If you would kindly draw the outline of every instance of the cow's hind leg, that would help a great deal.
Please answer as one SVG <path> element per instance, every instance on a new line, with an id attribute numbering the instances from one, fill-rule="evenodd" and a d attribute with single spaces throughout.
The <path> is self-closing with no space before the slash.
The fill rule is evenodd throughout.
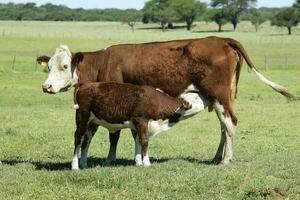
<path id="1" fill-rule="evenodd" d="M 214 108 L 218 117 L 220 121 L 221 129 L 221 140 L 216 154 L 213 160 L 213 163 L 218 164 L 228 164 L 232 161 L 233 155 L 233 136 L 234 136 L 237 123 L 237 119 L 233 112 L 232 108 L 230 104 L 221 104 L 220 102 L 216 101 L 214 104 Z"/>
<path id="2" fill-rule="evenodd" d="M 107 159 L 104 163 L 103 165 L 106 166 L 111 166 L 114 161 L 115 163 L 116 159 L 116 154 L 117 146 L 120 135 L 120 130 L 115 132 L 111 132 L 109 133 L 110 147 L 109 152 L 107 158 Z"/>
<path id="3" fill-rule="evenodd" d="M 89 123 L 88 126 L 87 130 L 84 136 L 84 138 L 81 149 L 80 163 L 80 167 L 83 168 L 83 169 L 88 167 L 87 162 L 88 152 L 89 146 L 93 137 L 96 132 L 98 128 L 98 125 L 91 123 Z"/>

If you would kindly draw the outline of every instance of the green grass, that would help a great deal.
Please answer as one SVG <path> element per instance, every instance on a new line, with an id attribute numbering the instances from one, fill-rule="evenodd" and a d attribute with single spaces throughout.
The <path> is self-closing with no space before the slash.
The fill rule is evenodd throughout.
<path id="1" fill-rule="evenodd" d="M 0 161 L 0 199 L 170 199 L 265 199 L 264 194 L 269 199 L 300 199 L 300 150 L 299 141 L 300 119 L 300 102 L 290 102 L 262 84 L 254 74 L 243 71 L 241 77 L 235 108 L 239 121 L 237 132 L 234 141 L 234 162 L 229 166 L 219 166 L 209 165 L 207 161 L 213 158 L 220 139 L 219 123 L 215 113 L 203 112 L 193 118 L 179 124 L 167 132 L 161 134 L 150 141 L 150 155 L 153 166 L 146 168 L 134 167 L 134 144 L 129 131 L 123 131 L 119 142 L 116 166 L 109 168 L 102 168 L 109 146 L 107 131 L 100 127 L 91 145 L 89 161 L 90 169 L 78 171 L 70 171 L 70 165 L 73 149 L 73 134 L 75 126 L 71 92 L 54 95 L 46 95 L 41 92 L 41 85 L 47 75 L 40 72 L 32 73 L 34 66 L 34 53 L 38 51 L 51 53 L 59 43 L 65 43 L 75 50 L 94 50 L 118 43 L 135 42 L 195 37 L 200 37 L 217 33 L 196 33 L 203 25 L 213 31 L 214 26 L 201 24 L 191 33 L 181 30 L 162 33 L 158 30 L 137 30 L 132 34 L 126 25 L 119 26 L 120 23 L 108 23 L 0 22 L 8 35 L 0 38 L 0 61 Z M 297 67 L 300 61 L 297 55 L 299 51 L 299 31 L 294 36 L 272 35 L 273 28 L 267 29 L 258 34 L 251 32 L 246 22 L 237 33 L 223 32 L 222 36 L 235 38 L 242 41 L 255 61 L 259 61 L 259 55 L 265 53 L 276 56 L 283 55 L 295 56 L 295 67 L 286 69 L 271 65 L 271 69 L 263 73 L 270 79 L 287 86 L 300 97 L 300 71 Z M 9 58 L 14 51 L 22 52 L 22 65 L 14 71 L 9 70 Z M 273 191 L 267 196 L 268 189 L 280 188 L 286 190 L 287 196 L 282 196 Z M 63 37 L 56 33 L 56 29 L 70 34 Z M 275 30 L 280 34 L 282 30 Z"/>

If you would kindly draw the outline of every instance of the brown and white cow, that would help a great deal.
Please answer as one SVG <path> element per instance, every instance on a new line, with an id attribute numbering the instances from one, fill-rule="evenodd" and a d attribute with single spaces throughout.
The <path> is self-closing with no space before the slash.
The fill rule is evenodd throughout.
<path id="1" fill-rule="evenodd" d="M 89 143 L 82 144 L 84 138 L 88 131 L 88 124 L 95 124 L 107 128 L 111 133 L 125 128 L 129 128 L 137 133 L 136 138 L 136 146 L 137 144 L 136 154 L 140 156 L 140 160 L 136 163 L 137 165 L 150 166 L 150 160 L 148 154 L 148 139 L 161 132 L 169 129 L 180 121 L 191 117 L 204 109 L 205 105 L 201 100 L 196 92 L 191 92 L 184 95 L 183 99 L 172 97 L 150 86 L 141 86 L 123 83 L 107 82 L 101 83 L 98 82 L 86 83 L 76 88 L 74 98 L 76 110 L 76 125 L 74 151 L 72 163 L 72 169 L 79 169 L 79 157 L 81 146 L 84 152 L 87 150 Z M 87 167 L 86 159 L 86 153 L 80 157 L 80 165 L 83 169 Z"/>
<path id="2" fill-rule="evenodd" d="M 50 70 L 49 75 L 43 86 L 43 91 L 49 93 L 56 93 L 66 90 L 78 82 L 96 81 L 100 82 L 111 81 L 123 83 L 130 83 L 138 85 L 149 85 L 153 87 L 158 88 L 173 97 L 178 97 L 191 88 L 197 89 L 199 92 L 209 104 L 209 110 L 215 109 L 221 125 L 221 140 L 213 162 L 217 164 L 221 163 L 228 164 L 232 159 L 233 155 L 232 146 L 233 138 L 237 124 L 237 118 L 234 113 L 233 108 L 234 100 L 237 92 L 237 88 L 243 59 L 245 60 L 250 68 L 258 77 L 261 81 L 283 95 L 290 99 L 297 98 L 284 87 L 268 80 L 258 71 L 250 59 L 247 53 L 241 44 L 235 40 L 228 38 L 208 37 L 201 39 L 177 40 L 176 41 L 158 42 L 139 44 L 129 44 L 117 45 L 95 52 L 73 53 L 65 46 L 60 46 L 52 57 L 40 57 L 36 60 L 40 63 L 47 63 Z M 111 147 L 108 157 L 108 163 L 115 159 L 116 149 L 119 136 L 119 131 L 115 134 L 110 134 Z M 90 126 L 91 136 L 97 130 L 97 126 Z M 91 137 L 85 139 L 91 141 Z"/>

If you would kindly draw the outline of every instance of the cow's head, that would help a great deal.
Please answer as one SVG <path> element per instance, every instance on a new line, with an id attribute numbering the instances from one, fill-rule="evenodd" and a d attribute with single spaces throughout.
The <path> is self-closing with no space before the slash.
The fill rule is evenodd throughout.
<path id="1" fill-rule="evenodd" d="M 48 78 L 47 79 L 42 86 L 43 91 L 46 93 L 54 94 L 55 93 L 66 91 L 71 87 L 75 85 L 78 81 L 78 79 L 75 68 L 75 65 L 72 65 L 72 59 L 74 59 L 74 57 L 67 46 L 65 45 L 60 45 L 56 50 L 53 56 L 50 58 L 46 56 L 41 56 L 37 58 L 37 62 L 42 65 L 47 65 L 49 70 Z"/>

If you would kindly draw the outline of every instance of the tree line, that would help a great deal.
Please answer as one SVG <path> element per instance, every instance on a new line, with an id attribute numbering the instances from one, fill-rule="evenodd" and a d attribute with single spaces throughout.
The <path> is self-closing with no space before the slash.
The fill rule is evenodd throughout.
<path id="1" fill-rule="evenodd" d="M 185 22 L 187 30 L 191 30 L 193 26 L 194 21 L 204 21 L 208 22 L 212 21 L 216 23 L 218 27 L 218 31 L 222 31 L 223 24 L 231 23 L 234 31 L 241 20 L 246 20 L 251 21 L 257 32 L 262 23 L 268 20 L 271 21 L 271 25 L 285 27 L 287 28 L 289 34 L 292 34 L 292 27 L 297 26 L 300 19 L 300 0 L 297 0 L 292 7 L 284 8 L 255 8 L 255 4 L 258 0 L 212 0 L 209 5 L 198 0 L 148 0 L 142 10 L 130 9 L 123 10 L 119 9 L 72 9 L 62 5 L 56 5 L 49 3 L 39 6 L 34 3 L 16 4 L 14 3 L 0 4 L 0 20 L 29 20 L 52 21 L 119 21 L 126 22 L 134 32 L 134 27 L 137 21 L 141 21 L 144 23 L 159 23 L 163 31 L 169 28 L 173 28 L 173 24 L 179 22 Z"/>

